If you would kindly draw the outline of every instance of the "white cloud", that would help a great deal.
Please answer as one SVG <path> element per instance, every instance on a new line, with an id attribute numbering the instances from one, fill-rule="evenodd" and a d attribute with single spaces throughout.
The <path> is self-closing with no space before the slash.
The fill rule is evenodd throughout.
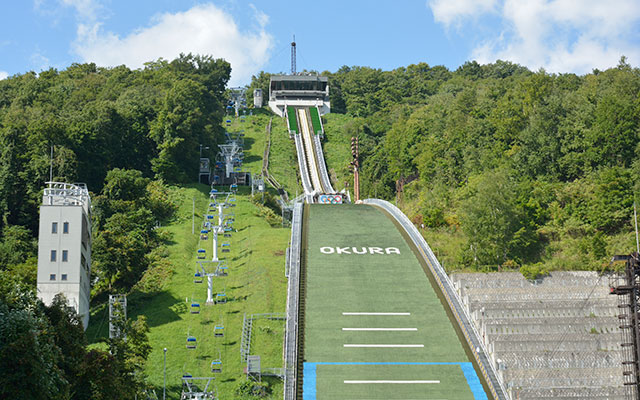
<path id="1" fill-rule="evenodd" d="M 80 14 L 85 16 L 84 21 L 78 24 L 76 42 L 73 50 L 86 62 L 93 62 L 102 66 L 112 66 L 124 64 L 132 68 L 142 67 L 145 62 L 162 58 L 171 60 L 181 53 L 191 53 L 223 58 L 230 62 L 232 67 L 232 85 L 248 83 L 252 74 L 257 73 L 268 60 L 274 41 L 271 35 L 266 32 L 265 27 L 268 22 L 268 16 L 253 7 L 255 15 L 255 24 L 250 31 L 241 31 L 232 16 L 211 4 L 198 5 L 184 12 L 162 14 L 154 18 L 152 25 L 137 30 L 125 36 L 103 31 L 101 23 L 91 19 L 91 0 L 62 0 L 74 5 Z"/>
<path id="2" fill-rule="evenodd" d="M 50 65 L 50 60 L 45 56 L 38 50 L 30 56 L 29 60 L 32 68 L 33 68 L 37 71 L 41 71 L 49 69 Z"/>
<path id="3" fill-rule="evenodd" d="M 640 41 L 638 37 L 637 29 L 640 18 L 640 3 L 636 0 L 612 0 L 605 2 L 598 0 L 527 0 L 500 0 L 500 4 L 495 5 L 495 9 L 485 11 L 483 15 L 496 10 L 502 20 L 501 32 L 495 37 L 482 37 L 477 43 L 470 56 L 481 63 L 493 62 L 498 59 L 511 61 L 528 67 L 534 70 L 543 68 L 549 72 L 564 73 L 562 72 L 589 73 L 593 68 L 605 69 L 616 65 L 622 55 L 626 55 L 631 65 L 638 65 L 640 61 Z M 442 23 L 447 27 L 454 21 L 462 22 L 469 19 L 470 15 L 464 9 L 454 9 L 446 18 L 438 18 L 435 12 L 436 21 Z M 433 0 L 430 4 L 432 8 L 443 0 Z M 467 0 L 456 0 L 456 4 Z M 478 20 L 479 16 L 474 14 L 474 19 Z"/>
<path id="4" fill-rule="evenodd" d="M 497 0 L 428 0 L 427 5 L 431 8 L 435 21 L 442 23 L 447 27 L 455 23 L 459 23 L 462 19 L 476 15 L 480 13 L 488 12 L 493 10 Z"/>
<path id="5" fill-rule="evenodd" d="M 8 73 L 4 71 L 0 71 L 0 80 L 6 79 L 9 75 Z"/>
<path id="6" fill-rule="evenodd" d="M 63 5 L 73 7 L 80 18 L 84 20 L 91 21 L 96 21 L 99 13 L 104 10 L 101 4 L 94 0 L 59 0 Z"/>

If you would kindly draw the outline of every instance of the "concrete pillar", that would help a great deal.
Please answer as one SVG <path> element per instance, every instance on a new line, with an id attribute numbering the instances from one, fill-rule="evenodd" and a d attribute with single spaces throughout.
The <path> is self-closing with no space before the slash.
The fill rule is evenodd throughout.
<path id="1" fill-rule="evenodd" d="M 207 276 L 207 303 L 209 304 L 213 304 L 213 276 L 209 274 Z"/>
<path id="2" fill-rule="evenodd" d="M 213 235 L 212 246 L 212 261 L 217 262 L 218 260 L 218 227 L 217 226 L 212 228 Z"/>

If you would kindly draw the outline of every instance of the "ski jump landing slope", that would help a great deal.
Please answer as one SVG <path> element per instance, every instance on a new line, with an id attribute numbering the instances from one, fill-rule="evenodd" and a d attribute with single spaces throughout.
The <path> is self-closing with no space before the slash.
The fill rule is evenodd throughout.
<path id="1" fill-rule="evenodd" d="M 303 259 L 306 276 L 304 318 L 303 399 L 488 399 L 478 375 L 443 304 L 409 241 L 397 227 L 390 216 L 380 209 L 369 205 L 308 205 L 305 211 L 303 242 Z"/>

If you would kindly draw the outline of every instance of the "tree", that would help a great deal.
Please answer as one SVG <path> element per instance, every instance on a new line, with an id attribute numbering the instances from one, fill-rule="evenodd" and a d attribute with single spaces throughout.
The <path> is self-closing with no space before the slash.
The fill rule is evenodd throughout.
<path id="1" fill-rule="evenodd" d="M 12 280 L 6 273 L 0 272 L 0 341 L 0 398 L 49 399 L 65 398 L 69 391 L 69 384 L 64 375 L 64 371 L 59 367 L 61 356 L 61 351 L 56 345 L 53 336 L 49 334 L 51 327 L 42 311 L 42 307 L 32 291 Z"/>
<path id="2" fill-rule="evenodd" d="M 461 219 L 463 232 L 467 235 L 469 249 L 473 256 L 474 264 L 487 265 L 499 265 L 505 262 L 511 254 L 511 242 L 519 228 L 519 224 L 515 201 L 515 187 L 509 176 L 502 170 L 488 172 L 470 182 L 471 188 L 471 194 L 462 202 L 462 214 Z"/>

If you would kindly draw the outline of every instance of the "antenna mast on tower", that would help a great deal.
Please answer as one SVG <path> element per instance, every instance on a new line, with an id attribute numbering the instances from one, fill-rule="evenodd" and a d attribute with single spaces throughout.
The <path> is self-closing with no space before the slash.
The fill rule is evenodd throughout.
<path id="1" fill-rule="evenodd" d="M 295 35 L 293 35 L 293 40 L 291 43 L 291 73 L 292 75 L 296 75 L 296 48 Z"/>

